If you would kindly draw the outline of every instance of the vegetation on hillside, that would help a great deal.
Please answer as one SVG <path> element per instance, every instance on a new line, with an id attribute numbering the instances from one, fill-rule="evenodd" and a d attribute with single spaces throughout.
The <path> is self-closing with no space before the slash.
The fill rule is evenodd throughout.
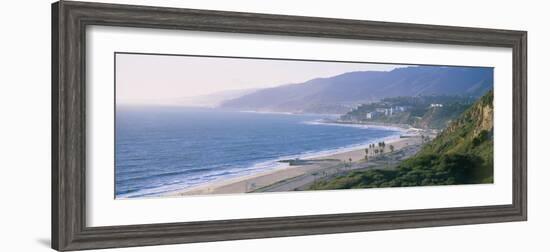
<path id="1" fill-rule="evenodd" d="M 342 121 L 347 121 L 367 123 L 371 122 L 399 124 L 407 124 L 417 128 L 432 129 L 444 129 L 452 119 L 457 117 L 475 102 L 475 98 L 471 97 L 438 95 L 439 96 L 393 97 L 380 100 L 382 101 L 361 105 L 340 117 Z M 391 114 L 386 111 L 391 108 Z M 367 116 L 371 112 L 372 118 Z M 384 111 L 387 113 L 379 113 L 379 111 Z"/>
<path id="2" fill-rule="evenodd" d="M 364 171 L 358 171 L 327 181 L 321 181 L 312 185 L 310 189 L 336 189 L 415 186 L 463 184 L 493 183 L 493 92 L 489 91 L 455 120 L 441 133 L 432 141 L 426 144 L 417 154 L 401 163 L 394 169 L 375 169 Z"/>

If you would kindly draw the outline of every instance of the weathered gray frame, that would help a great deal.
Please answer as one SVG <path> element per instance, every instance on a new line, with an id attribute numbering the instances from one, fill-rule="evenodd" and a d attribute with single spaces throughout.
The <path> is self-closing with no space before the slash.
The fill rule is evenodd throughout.
<path id="1" fill-rule="evenodd" d="M 52 5 L 52 248 L 59 250 L 72 250 L 152 245 L 319 234 L 408 228 L 516 221 L 525 221 L 527 217 L 527 31 L 517 31 L 396 23 L 320 18 L 184 9 L 61 1 Z M 194 222 L 102 227 L 86 227 L 85 222 L 86 208 L 85 179 L 86 137 L 85 28 L 89 25 L 96 25 L 191 30 L 353 39 L 469 45 L 513 48 L 513 167 L 513 203 L 509 205 L 411 210 L 341 214 Z"/>

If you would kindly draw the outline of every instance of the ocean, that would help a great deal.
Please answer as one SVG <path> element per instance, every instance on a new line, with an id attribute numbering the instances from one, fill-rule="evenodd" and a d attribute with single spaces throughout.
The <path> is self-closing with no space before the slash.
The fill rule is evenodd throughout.
<path id="1" fill-rule="evenodd" d="M 315 115 L 242 112 L 202 108 L 162 107 L 117 107 L 116 116 L 115 182 L 116 198 L 129 198 L 153 196 L 202 184 L 215 180 L 237 177 L 271 169 L 277 169 L 288 165 L 277 161 L 284 159 L 299 158 L 308 158 L 340 152 L 399 135 L 401 131 L 397 129 L 356 125 L 332 124 L 319 123 L 323 119 L 334 119 L 334 115 Z"/>

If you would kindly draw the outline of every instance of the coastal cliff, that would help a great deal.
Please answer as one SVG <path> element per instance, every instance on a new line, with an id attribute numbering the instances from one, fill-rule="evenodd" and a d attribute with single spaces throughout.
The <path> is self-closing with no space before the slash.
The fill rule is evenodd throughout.
<path id="1" fill-rule="evenodd" d="M 493 183 L 493 92 L 489 91 L 456 119 L 432 141 L 425 144 L 417 154 L 394 167 L 385 167 L 381 169 L 374 169 L 353 172 L 327 181 L 321 181 L 313 184 L 310 188 L 315 190 L 330 189 L 392 187 L 441 185 L 489 183 Z"/>

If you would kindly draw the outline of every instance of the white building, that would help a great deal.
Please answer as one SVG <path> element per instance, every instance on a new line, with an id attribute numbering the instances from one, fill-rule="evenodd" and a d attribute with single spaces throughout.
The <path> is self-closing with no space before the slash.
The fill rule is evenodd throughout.
<path id="1" fill-rule="evenodd" d="M 372 119 L 373 115 L 373 113 L 372 112 L 368 112 L 367 114 L 366 112 L 366 119 Z"/>

